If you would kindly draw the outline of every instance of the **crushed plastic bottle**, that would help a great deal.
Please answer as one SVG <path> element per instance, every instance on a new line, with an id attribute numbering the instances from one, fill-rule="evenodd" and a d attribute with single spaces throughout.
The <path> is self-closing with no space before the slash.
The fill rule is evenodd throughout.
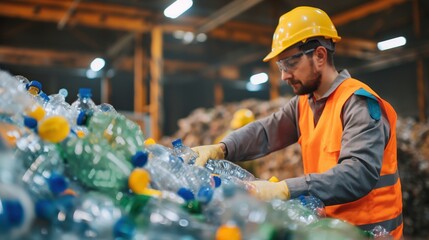
<path id="1" fill-rule="evenodd" d="M 192 149 L 187 146 L 183 145 L 182 138 L 181 140 L 180 138 L 173 141 L 172 142 L 173 149 L 173 153 L 177 156 L 183 159 L 183 161 L 187 164 L 194 164 L 196 159 L 198 156 L 198 154 L 192 150 Z"/>
<path id="2" fill-rule="evenodd" d="M 219 175 L 232 176 L 244 181 L 252 181 L 256 179 L 254 175 L 249 172 L 238 165 L 229 161 L 225 160 L 215 160 L 209 159 L 205 166 L 205 168 L 209 170 L 211 173 Z"/>

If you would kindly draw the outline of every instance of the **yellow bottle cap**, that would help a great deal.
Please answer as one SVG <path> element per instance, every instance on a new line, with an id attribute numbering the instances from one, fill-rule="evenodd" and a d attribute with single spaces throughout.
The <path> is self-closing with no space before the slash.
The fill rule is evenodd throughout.
<path id="1" fill-rule="evenodd" d="M 78 130 L 76 131 L 76 135 L 78 138 L 82 138 L 86 136 L 84 135 L 86 135 L 84 131 L 80 130 Z"/>
<path id="2" fill-rule="evenodd" d="M 60 116 L 53 116 L 42 119 L 38 125 L 38 133 L 40 137 L 44 140 L 49 141 L 54 143 L 58 143 L 62 141 L 69 135 L 70 129 L 69 123 L 67 121 L 64 117 Z"/>
<path id="3" fill-rule="evenodd" d="M 236 225 L 227 224 L 223 224 L 217 230 L 215 239 L 218 240 L 242 240 L 241 231 Z"/>
<path id="4" fill-rule="evenodd" d="M 279 182 L 280 180 L 275 176 L 273 176 L 267 181 L 272 182 Z"/>
<path id="5" fill-rule="evenodd" d="M 145 145 L 149 145 L 156 144 L 155 140 L 152 138 L 147 138 L 144 142 Z"/>
<path id="6" fill-rule="evenodd" d="M 135 168 L 131 173 L 128 179 L 128 185 L 129 187 L 134 193 L 139 194 L 144 194 L 145 188 L 146 190 L 148 186 L 150 181 L 150 175 L 146 170 L 139 168 Z"/>
<path id="7" fill-rule="evenodd" d="M 142 194 L 153 197 L 160 197 L 162 195 L 161 191 L 154 189 L 149 188 L 145 188 L 142 192 L 141 194 Z"/>
<path id="8" fill-rule="evenodd" d="M 39 121 L 44 118 L 44 117 L 46 113 L 44 109 L 39 104 L 35 104 L 37 105 L 32 106 L 30 110 L 28 111 L 27 112 L 27 116 L 31 117 Z"/>

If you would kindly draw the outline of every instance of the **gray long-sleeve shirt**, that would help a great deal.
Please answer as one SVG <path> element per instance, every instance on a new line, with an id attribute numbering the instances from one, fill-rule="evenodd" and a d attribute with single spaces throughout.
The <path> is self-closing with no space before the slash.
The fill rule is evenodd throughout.
<path id="1" fill-rule="evenodd" d="M 374 119 L 370 116 L 368 105 L 368 97 L 352 95 L 345 104 L 342 111 L 343 132 L 341 142 L 341 149 L 337 166 L 323 173 L 308 174 L 302 177 L 291 178 L 286 180 L 292 198 L 297 197 L 302 194 L 311 194 L 318 197 L 327 205 L 334 205 L 354 201 L 368 194 L 374 187 L 379 179 L 384 149 L 389 139 L 390 126 L 383 111 L 380 120 Z M 300 135 L 298 124 L 298 96 L 294 96 L 283 108 L 267 117 L 249 124 L 235 131 L 221 141 L 226 145 L 228 154 L 226 158 L 231 161 L 238 161 L 249 160 L 261 157 L 297 142 Z M 308 99 L 314 116 L 315 126 L 323 112 L 327 99 L 334 90 L 346 79 L 351 78 L 347 70 L 342 70 L 331 87 L 322 98 L 315 100 L 310 93 Z"/>

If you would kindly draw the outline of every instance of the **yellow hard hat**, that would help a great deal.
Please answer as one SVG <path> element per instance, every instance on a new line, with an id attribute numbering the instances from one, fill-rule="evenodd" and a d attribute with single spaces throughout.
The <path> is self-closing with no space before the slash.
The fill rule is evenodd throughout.
<path id="1" fill-rule="evenodd" d="M 301 7 L 297 7 L 281 16 L 279 20 L 279 23 L 274 33 L 271 52 L 263 59 L 264 63 L 275 57 L 286 49 L 295 44 L 300 42 L 305 43 L 307 39 L 314 37 L 324 37 L 327 39 L 332 39 L 333 42 L 338 42 L 341 38 L 338 34 L 336 29 L 328 15 L 323 10 L 312 7 L 303 6 Z"/>
<path id="2" fill-rule="evenodd" d="M 237 129 L 242 127 L 249 123 L 254 121 L 255 119 L 253 112 L 251 110 L 247 109 L 243 108 L 245 109 L 240 109 L 234 113 L 233 118 L 230 124 L 231 129 Z"/>

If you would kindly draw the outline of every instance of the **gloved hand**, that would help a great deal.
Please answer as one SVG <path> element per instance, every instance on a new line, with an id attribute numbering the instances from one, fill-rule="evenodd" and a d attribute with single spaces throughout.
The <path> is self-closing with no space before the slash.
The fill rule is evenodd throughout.
<path id="1" fill-rule="evenodd" d="M 286 181 L 273 182 L 261 180 L 256 180 L 258 181 L 251 181 L 247 183 L 250 185 L 250 190 L 249 188 L 250 193 L 254 195 L 261 200 L 265 200 L 263 201 L 270 200 L 278 198 L 276 199 L 286 200 L 290 198 L 290 194 Z"/>
<path id="2" fill-rule="evenodd" d="M 216 160 L 225 158 L 224 150 L 224 146 L 221 142 L 220 144 L 209 145 L 199 146 L 191 149 L 199 155 L 197 159 L 195 161 L 195 165 L 204 167 L 208 160 L 211 159 Z"/>

